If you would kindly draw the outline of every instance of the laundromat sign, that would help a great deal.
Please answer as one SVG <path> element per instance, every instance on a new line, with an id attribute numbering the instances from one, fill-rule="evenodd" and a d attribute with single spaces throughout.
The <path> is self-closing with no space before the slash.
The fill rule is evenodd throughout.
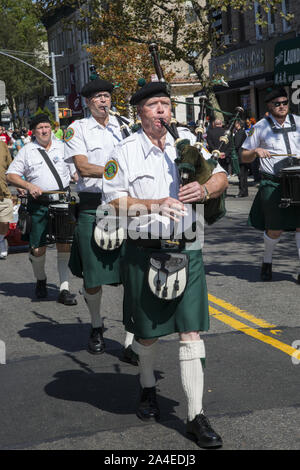
<path id="1" fill-rule="evenodd" d="M 276 85 L 289 85 L 296 80 L 300 80 L 300 37 L 279 42 L 275 45 L 274 58 L 274 81 Z"/>

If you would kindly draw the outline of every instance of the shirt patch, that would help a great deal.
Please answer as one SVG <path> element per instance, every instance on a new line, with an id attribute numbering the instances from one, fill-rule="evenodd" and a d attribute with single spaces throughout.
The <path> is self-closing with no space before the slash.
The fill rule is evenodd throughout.
<path id="1" fill-rule="evenodd" d="M 65 132 L 64 140 L 67 142 L 71 140 L 73 137 L 75 133 L 74 129 L 70 127 L 71 128 L 68 128 Z"/>
<path id="2" fill-rule="evenodd" d="M 250 137 L 254 134 L 255 128 L 253 127 L 249 130 L 248 135 L 248 137 Z"/>
<path id="3" fill-rule="evenodd" d="M 118 172 L 118 167 L 119 169 L 118 163 L 114 160 L 109 160 L 106 164 L 104 170 L 104 176 L 106 180 L 110 180 L 114 178 Z"/>

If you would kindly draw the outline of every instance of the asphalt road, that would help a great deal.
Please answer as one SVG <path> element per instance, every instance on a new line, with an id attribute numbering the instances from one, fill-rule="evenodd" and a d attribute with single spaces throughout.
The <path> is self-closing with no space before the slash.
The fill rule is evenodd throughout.
<path id="1" fill-rule="evenodd" d="M 124 332 L 121 319 L 122 303 L 122 287 L 104 287 L 102 314 L 105 318 L 107 350 L 102 356 L 92 356 L 85 350 L 90 328 L 88 314 L 81 293 L 81 280 L 71 277 L 71 290 L 77 294 L 78 303 L 77 307 L 67 307 L 57 303 L 58 285 L 55 249 L 49 248 L 46 267 L 50 294 L 46 301 L 37 301 L 34 297 L 34 282 L 27 252 L 11 252 L 6 260 L 0 261 L 0 339 L 6 346 L 6 364 L 0 364 L 0 449 L 85 450 L 154 450 L 198 452 L 199 448 L 185 436 L 186 407 L 179 376 L 178 343 L 176 334 L 160 340 L 156 372 L 158 383 L 158 394 L 162 417 L 160 423 L 144 424 L 134 415 L 139 393 L 137 368 L 121 361 Z M 260 282 L 259 275 L 262 253 L 262 234 L 247 227 L 247 217 L 256 189 L 251 185 L 249 198 L 236 199 L 232 196 L 238 192 L 236 177 L 231 179 L 226 201 L 227 215 L 215 225 L 206 228 L 204 250 L 210 305 L 211 327 L 208 333 L 203 334 L 207 353 L 204 402 L 205 410 L 215 428 L 222 436 L 225 450 L 300 450 L 300 362 L 295 355 L 300 347 L 299 307 L 300 287 L 294 279 L 300 265 L 296 252 L 294 233 L 285 233 L 274 255 L 274 281 L 269 283 Z"/>

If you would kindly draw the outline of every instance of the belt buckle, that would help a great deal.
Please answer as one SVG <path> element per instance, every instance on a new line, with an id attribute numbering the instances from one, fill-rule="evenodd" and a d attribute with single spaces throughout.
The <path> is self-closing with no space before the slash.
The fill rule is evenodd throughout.
<path id="1" fill-rule="evenodd" d="M 162 249 L 173 250 L 178 250 L 180 247 L 180 241 L 177 240 L 163 239 L 161 241 L 161 247 Z"/>

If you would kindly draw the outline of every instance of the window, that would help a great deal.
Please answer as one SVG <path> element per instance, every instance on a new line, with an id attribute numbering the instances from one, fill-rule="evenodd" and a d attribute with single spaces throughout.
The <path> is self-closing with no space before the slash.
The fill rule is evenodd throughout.
<path id="1" fill-rule="evenodd" d="M 268 31 L 269 35 L 272 35 L 275 31 L 275 14 L 271 10 L 269 11 L 268 12 Z"/>
<path id="2" fill-rule="evenodd" d="M 261 13 L 262 13 L 261 9 L 261 5 L 256 1 L 255 0 L 254 4 L 255 26 L 256 30 L 256 39 L 258 40 L 262 39 L 262 29 L 261 25 L 257 24 L 258 17 L 259 18 L 261 18 Z"/>
<path id="3" fill-rule="evenodd" d="M 282 0 L 282 12 L 286 15 L 290 13 L 291 12 L 290 5 L 290 0 Z M 287 32 L 291 30 L 291 26 L 290 22 L 289 22 L 285 19 L 283 19 L 283 32 Z"/>

